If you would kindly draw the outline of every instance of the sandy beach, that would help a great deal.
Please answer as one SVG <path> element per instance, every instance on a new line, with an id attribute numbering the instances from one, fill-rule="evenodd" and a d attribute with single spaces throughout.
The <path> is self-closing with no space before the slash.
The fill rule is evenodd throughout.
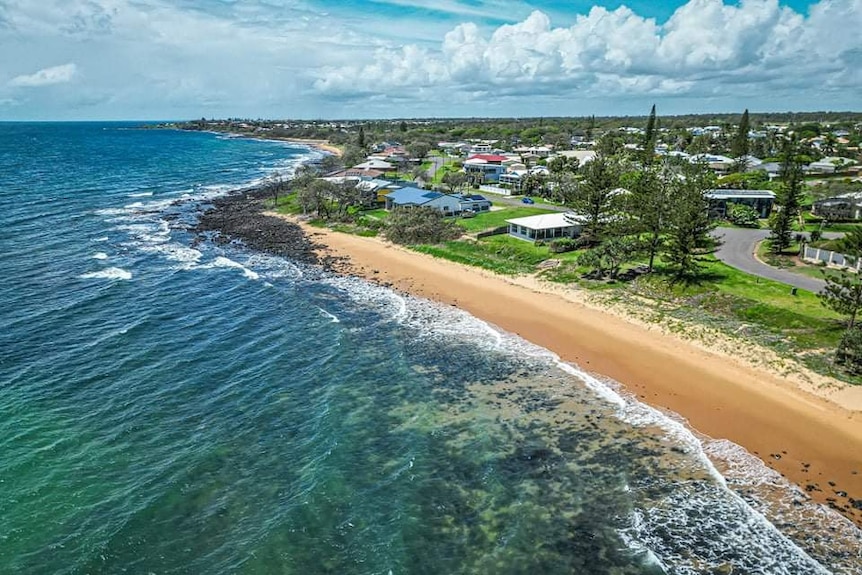
<path id="1" fill-rule="evenodd" d="M 456 306 L 496 326 L 550 350 L 587 371 L 617 381 L 640 400 L 656 408 L 682 415 L 694 430 L 713 438 L 731 440 L 761 458 L 764 463 L 807 491 L 817 501 L 831 505 L 862 527 L 862 430 L 862 389 L 796 370 L 780 374 L 762 360 L 772 352 L 764 349 L 739 349 L 735 342 L 694 342 L 647 323 L 633 319 L 620 310 L 590 304 L 579 292 L 529 278 L 510 278 L 410 251 L 376 238 L 364 238 L 303 225 L 313 241 L 324 245 L 329 255 L 346 259 L 344 271 L 408 293 Z"/>
<path id="2" fill-rule="evenodd" d="M 285 141 L 306 145 L 310 146 L 317 149 L 340 157 L 342 154 L 342 150 L 336 146 L 332 144 L 327 140 L 296 138 L 286 138 Z"/>

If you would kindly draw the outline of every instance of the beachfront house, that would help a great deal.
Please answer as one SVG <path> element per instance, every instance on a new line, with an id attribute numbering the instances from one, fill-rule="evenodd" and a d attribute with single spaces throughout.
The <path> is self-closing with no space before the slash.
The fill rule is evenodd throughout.
<path id="1" fill-rule="evenodd" d="M 355 170 L 374 170 L 382 172 L 388 172 L 397 170 L 396 166 L 389 162 L 378 159 L 371 159 L 352 167 Z"/>
<path id="2" fill-rule="evenodd" d="M 439 210 L 445 215 L 454 215 L 461 212 L 461 199 L 457 196 L 445 194 L 439 192 L 420 189 L 413 187 L 406 187 L 393 191 L 385 196 L 385 209 L 391 210 L 397 207 L 428 207 Z"/>
<path id="3" fill-rule="evenodd" d="M 453 195 L 461 200 L 459 206 L 461 212 L 471 211 L 476 213 L 489 211 L 493 203 L 480 194 L 455 194 Z"/>
<path id="4" fill-rule="evenodd" d="M 774 192 L 767 190 L 749 190 L 716 189 L 708 190 L 705 194 L 709 201 L 709 210 L 711 217 L 719 219 L 726 218 L 731 204 L 740 204 L 750 206 L 758 212 L 758 217 L 765 218 L 771 213 L 775 200 Z"/>
<path id="5" fill-rule="evenodd" d="M 506 220 L 509 235 L 516 238 L 534 242 L 538 240 L 549 240 L 557 238 L 573 238 L 581 234 L 582 225 L 575 222 L 571 216 L 567 219 L 566 213 L 555 212 L 553 213 L 543 214 Z"/>

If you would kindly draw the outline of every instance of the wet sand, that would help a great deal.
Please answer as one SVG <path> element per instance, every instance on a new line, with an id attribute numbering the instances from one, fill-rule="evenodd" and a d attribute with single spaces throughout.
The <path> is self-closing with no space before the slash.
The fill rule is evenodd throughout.
<path id="1" fill-rule="evenodd" d="M 603 309 L 579 300 L 576 292 L 529 278 L 510 278 L 410 251 L 375 238 L 364 238 L 303 225 L 315 244 L 323 244 L 329 258 L 344 258 L 341 272 L 359 276 L 417 296 L 456 306 L 500 328 L 550 350 L 591 373 L 613 379 L 650 406 L 682 415 L 694 430 L 713 438 L 729 439 L 758 456 L 769 466 L 807 491 L 814 500 L 833 506 L 862 528 L 862 388 L 846 386 L 825 378 L 810 380 L 792 373 L 783 375 L 749 360 L 770 351 L 753 349 L 738 352 L 696 344 L 652 326 L 625 317 L 618 310 Z"/>

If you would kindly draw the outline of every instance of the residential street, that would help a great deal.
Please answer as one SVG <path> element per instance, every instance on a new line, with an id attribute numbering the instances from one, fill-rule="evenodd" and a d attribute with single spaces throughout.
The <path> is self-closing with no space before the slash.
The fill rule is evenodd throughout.
<path id="1" fill-rule="evenodd" d="M 722 228 L 717 228 L 713 234 L 723 240 L 723 244 L 716 253 L 717 258 L 728 265 L 751 274 L 780 282 L 817 293 L 825 286 L 825 281 L 769 266 L 756 259 L 754 255 L 757 243 L 767 238 L 771 231 L 762 229 Z M 824 234 L 825 237 L 839 237 L 843 234 Z"/>
<path id="2" fill-rule="evenodd" d="M 439 156 L 428 156 L 427 159 L 431 161 L 432 165 L 426 171 L 428 181 L 432 180 L 436 173 L 444 165 L 446 158 Z"/>

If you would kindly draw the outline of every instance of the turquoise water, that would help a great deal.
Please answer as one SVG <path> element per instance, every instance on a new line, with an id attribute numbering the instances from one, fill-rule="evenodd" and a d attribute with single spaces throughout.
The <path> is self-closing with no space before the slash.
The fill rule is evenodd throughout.
<path id="1" fill-rule="evenodd" d="M 696 438 L 681 423 L 648 408 L 542 350 L 459 311 L 235 246 L 219 246 L 195 237 L 189 228 L 208 199 L 313 158 L 316 152 L 282 143 L 225 138 L 209 134 L 134 129 L 124 124 L 0 124 L 0 270 L 0 573 L 713 573 L 859 573 L 861 532 L 830 510 L 802 501 L 802 495 L 735 445 Z"/>

